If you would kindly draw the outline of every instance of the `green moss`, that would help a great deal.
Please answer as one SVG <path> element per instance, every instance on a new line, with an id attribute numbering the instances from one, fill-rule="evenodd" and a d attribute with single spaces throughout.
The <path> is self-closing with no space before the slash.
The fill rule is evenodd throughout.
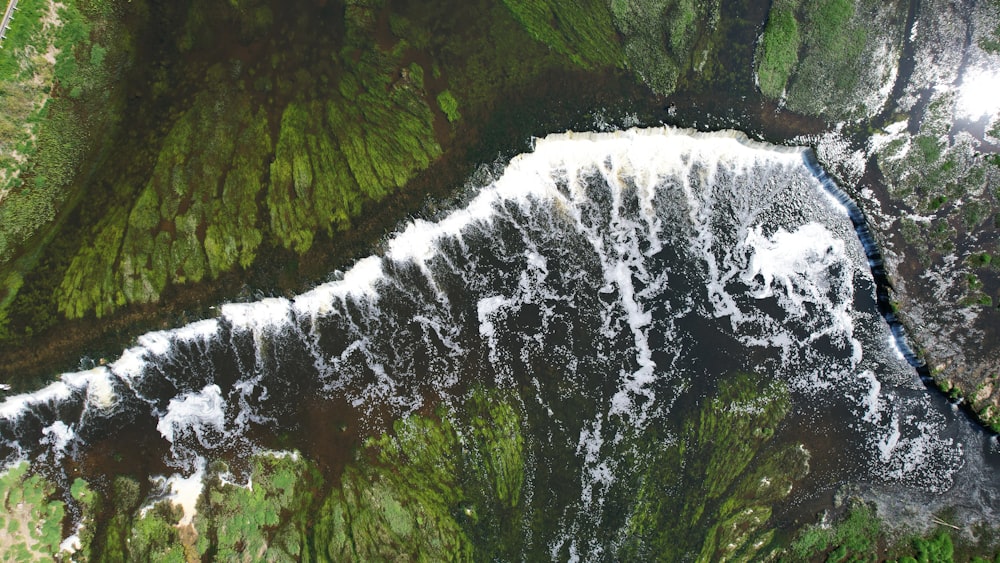
<path id="1" fill-rule="evenodd" d="M 146 303 L 156 301 L 169 283 L 196 282 L 215 277 L 239 264 L 245 268 L 252 262 L 262 241 L 257 194 L 261 189 L 265 161 L 271 146 L 265 114 L 259 109 L 254 113 L 247 98 L 238 95 L 226 103 L 219 102 L 217 92 L 205 91 L 197 97 L 192 107 L 184 113 L 170 129 L 150 178 L 131 207 L 117 206 L 99 224 L 94 244 L 82 246 L 70 264 L 57 293 L 60 309 L 68 318 L 78 318 L 92 311 L 102 317 L 128 303 Z M 202 124 L 207 122 L 215 124 L 206 134 Z M 131 190 L 125 186 L 118 191 L 127 195 Z"/>
<path id="2" fill-rule="evenodd" d="M 38 474 L 31 474 L 27 463 L 23 462 L 0 475 L 0 553 L 17 555 L 14 560 L 51 560 L 58 553 L 62 537 L 62 525 L 65 512 L 65 504 L 56 498 L 54 485 Z"/>
<path id="3" fill-rule="evenodd" d="M 156 504 L 144 514 L 135 519 L 128 541 L 128 559 L 135 561 L 154 561 L 168 563 L 186 563 L 184 548 L 180 540 L 179 531 L 176 525 L 182 517 L 182 512 L 180 508 L 167 501 L 163 501 Z"/>
<path id="4" fill-rule="evenodd" d="M 759 86 L 763 95 L 772 98 L 782 97 L 790 76 L 798 62 L 798 53 L 801 41 L 798 26 L 794 13 L 797 2 L 790 0 L 786 2 L 775 2 L 770 11 L 758 52 L 758 68 Z"/>
<path id="5" fill-rule="evenodd" d="M 715 394 L 705 401 L 696 415 L 685 424 L 683 433 L 676 443 L 664 447 L 653 440 L 650 460 L 640 471 L 635 505 L 628 526 L 628 539 L 620 555 L 629 560 L 677 560 L 686 554 L 697 553 L 699 561 L 761 558 L 772 549 L 773 530 L 768 527 L 772 504 L 789 494 L 793 482 L 805 475 L 807 454 L 797 446 L 766 450 L 763 446 L 771 440 L 775 429 L 789 409 L 787 389 L 757 376 L 739 374 L 723 381 Z"/>
<path id="6" fill-rule="evenodd" d="M 444 113 L 448 120 L 453 123 L 459 120 L 461 116 L 458 110 L 458 102 L 449 90 L 446 90 L 437 95 L 437 101 L 438 105 Z"/>
<path id="7" fill-rule="evenodd" d="M 940 157 L 942 153 L 942 149 L 938 140 L 932 136 L 924 135 L 916 137 L 915 141 L 925 162 L 931 164 L 937 161 Z M 947 169 L 950 170 L 951 166 Z"/>
<path id="8" fill-rule="evenodd" d="M 576 64 L 587 69 L 605 66 L 620 67 L 624 65 L 624 58 L 606 1 L 598 0 L 571 1 L 561 0 L 504 0 L 505 4 L 534 38 L 569 58 Z"/>
<path id="9" fill-rule="evenodd" d="M 786 1 L 773 3 L 757 59 L 760 87 L 765 96 L 776 98 L 784 91 L 788 108 L 800 112 L 840 120 L 855 120 L 871 116 L 880 109 L 885 101 L 880 87 L 892 79 L 891 66 L 884 63 L 884 57 L 898 57 L 902 44 L 905 5 L 879 3 L 873 0 L 821 0 L 813 3 Z M 878 50 L 878 57 L 865 57 L 864 53 Z"/>
<path id="10" fill-rule="evenodd" d="M 368 441 L 363 461 L 347 468 L 319 513 L 314 544 L 319 560 L 383 560 L 402 553 L 415 560 L 446 561 L 489 560 L 517 553 L 517 541 L 501 544 L 520 530 L 518 506 L 521 501 L 525 467 L 520 415 L 506 395 L 496 392 L 475 391 L 459 410 L 440 410 L 435 418 L 415 416 L 395 422 L 392 433 Z"/>
<path id="11" fill-rule="evenodd" d="M 69 318 L 80 318 L 93 311 L 99 319 L 124 303 L 125 299 L 115 275 L 115 264 L 125 231 L 126 213 L 124 209 L 114 209 L 96 225 L 92 243 L 83 245 L 72 261 L 56 293 L 59 310 Z"/>
<path id="12" fill-rule="evenodd" d="M 216 560 L 240 560 L 248 554 L 271 561 L 295 561 L 302 555 L 302 547 L 307 530 L 309 511 L 314 499 L 313 492 L 321 488 L 321 479 L 315 467 L 297 455 L 274 456 L 263 454 L 254 457 L 251 475 L 251 485 L 247 488 L 224 483 L 217 475 L 210 476 L 194 522 L 198 535 L 197 549 L 200 554 L 213 553 Z"/>
<path id="13" fill-rule="evenodd" d="M 800 561 L 812 559 L 831 550 L 837 554 L 834 560 L 841 560 L 849 554 L 863 556 L 874 552 L 878 541 L 882 536 L 881 523 L 872 507 L 862 502 L 853 501 L 848 513 L 833 526 L 818 524 L 804 528 L 785 552 L 784 559 L 791 561 Z"/>
<path id="14" fill-rule="evenodd" d="M 627 66 L 633 70 L 657 93 L 666 94 L 673 92 L 681 75 L 692 67 L 692 50 L 695 38 L 719 20 L 719 4 L 709 3 L 697 4 L 691 0 L 667 0 L 660 2 L 630 2 L 626 0 L 612 0 L 611 7 L 614 23 L 624 37 Z"/>
<path id="15" fill-rule="evenodd" d="M 341 487 L 333 491 L 322 510 L 316 529 L 316 543 L 320 560 L 383 560 L 404 552 L 417 560 L 440 561 L 467 561 L 471 559 L 472 547 L 468 537 L 451 511 L 461 499 L 461 492 L 456 485 L 456 468 L 458 439 L 453 427 L 446 421 L 438 422 L 421 417 L 412 417 L 394 424 L 396 437 L 386 435 L 368 444 L 375 453 L 378 465 L 349 468 L 343 473 Z M 397 471 L 375 470 L 391 467 Z"/>

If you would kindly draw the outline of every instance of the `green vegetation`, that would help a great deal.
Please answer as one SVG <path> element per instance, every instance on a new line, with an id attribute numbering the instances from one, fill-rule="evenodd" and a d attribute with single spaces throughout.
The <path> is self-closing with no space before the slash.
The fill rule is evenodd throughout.
<path id="1" fill-rule="evenodd" d="M 276 142 L 272 142 L 268 117 L 242 82 L 234 82 L 225 65 L 216 64 L 206 69 L 202 89 L 169 129 L 145 187 L 137 191 L 123 183 L 114 188 L 123 201 L 133 201 L 129 211 L 119 203 L 90 230 L 70 263 L 55 294 L 60 312 L 73 319 L 92 313 L 103 317 L 126 304 L 155 302 L 169 284 L 190 283 L 214 278 L 236 267 L 249 268 L 268 233 L 283 246 L 302 254 L 310 249 L 317 233 L 324 232 L 329 236 L 348 227 L 366 202 L 376 202 L 400 188 L 442 153 L 434 134 L 433 115 L 424 86 L 423 69 L 416 63 L 408 64 L 402 80 L 398 79 L 406 44 L 401 42 L 388 52 L 378 48 L 358 11 L 358 27 L 350 28 L 350 44 L 337 59 L 343 70 L 339 83 L 320 100 L 289 102 L 282 114 Z M 438 99 L 449 120 L 459 120 L 456 98 L 445 90 Z"/>
<path id="2" fill-rule="evenodd" d="M 94 131 L 114 117 L 110 112 L 94 110 L 108 103 L 110 82 L 123 54 L 108 58 L 108 44 L 124 51 L 126 38 L 120 35 L 109 20 L 110 13 L 94 3 L 70 1 L 51 6 L 47 0 L 22 0 L 0 54 L 0 198 L 0 265 L 8 263 L 29 239 L 52 222 L 68 198 L 69 186 L 78 172 Z"/>
<path id="3" fill-rule="evenodd" d="M 845 517 L 832 526 L 822 523 L 809 526 L 800 531 L 797 538 L 787 549 L 785 554 L 789 561 L 803 561 L 813 559 L 820 555 L 829 553 L 828 561 L 839 561 L 846 560 L 847 556 L 864 556 L 875 552 L 878 542 L 882 537 L 881 523 L 872 507 L 860 501 L 853 501 Z"/>
<path id="4" fill-rule="evenodd" d="M 458 108 L 458 102 L 450 91 L 446 90 L 440 93 L 437 97 L 438 105 L 445 114 L 449 121 L 453 123 L 458 121 L 461 117 Z"/>
<path id="5" fill-rule="evenodd" d="M 316 560 L 357 561 L 384 560 L 404 551 L 419 560 L 438 561 L 469 561 L 472 555 L 472 544 L 452 510 L 462 501 L 462 494 L 455 481 L 459 463 L 457 452 L 458 441 L 453 426 L 446 421 L 438 422 L 423 417 L 414 417 L 394 424 L 394 436 L 385 436 L 369 444 L 376 456 L 377 465 L 345 470 L 341 486 L 328 497 L 316 526 Z M 385 471 L 394 466 L 398 471 Z"/>
<path id="6" fill-rule="evenodd" d="M 992 260 L 990 241 L 978 242 L 975 235 L 991 227 L 990 220 L 1000 206 L 996 192 L 990 188 L 1000 176 L 1000 165 L 992 159 L 978 154 L 968 139 L 960 138 L 952 143 L 948 141 L 955 98 L 947 93 L 933 97 L 925 112 L 919 130 L 916 135 L 900 134 L 882 147 L 875 156 L 892 197 L 917 213 L 933 213 L 929 220 L 917 221 L 903 217 L 901 224 L 901 233 L 917 259 L 926 267 L 954 251 L 959 240 L 968 245 L 963 251 L 967 256 L 965 263 L 975 271 L 990 269 Z M 992 302 L 991 297 L 970 286 L 970 291 L 958 298 L 956 304 L 963 307 L 976 306 Z"/>
<path id="7" fill-rule="evenodd" d="M 344 64 L 355 70 L 344 74 L 331 101 L 289 105 L 284 112 L 274 160 L 270 169 L 271 183 L 267 198 L 273 232 L 285 247 L 304 252 L 309 249 L 318 230 L 334 231 L 349 228 L 351 218 L 357 216 L 364 202 L 376 202 L 405 185 L 414 174 L 425 168 L 442 153 L 433 133 L 433 116 L 422 85 L 422 70 L 408 73 L 408 77 L 395 82 L 391 74 L 400 62 L 401 50 L 387 53 L 374 49 L 363 52 L 357 62 L 353 62 L 354 53 L 345 54 Z"/>
<path id="8" fill-rule="evenodd" d="M 182 509 L 168 501 L 161 501 L 140 515 L 134 520 L 127 543 L 127 560 L 144 561 L 153 561 L 173 563 L 182 563 L 186 561 L 184 545 L 177 524 L 182 516 Z"/>
<path id="9" fill-rule="evenodd" d="M 853 0 L 821 0 L 805 9 L 803 31 L 804 55 L 788 94 L 788 104 L 792 109 L 817 114 L 828 112 L 836 117 L 854 108 L 844 107 L 834 109 L 839 97 L 849 96 L 858 87 L 860 69 L 856 68 L 868 40 L 868 31 L 855 16 L 856 6 Z"/>
<path id="10" fill-rule="evenodd" d="M 633 70 L 658 94 L 670 94 L 676 89 L 679 79 L 695 66 L 693 57 L 695 44 L 714 29 L 720 19 L 719 4 L 714 2 L 698 2 L 694 0 L 666 0 L 655 2 L 633 2 L 625 0 L 612 0 L 611 7 L 614 23 L 624 37 L 625 53 L 628 68 Z"/>
<path id="11" fill-rule="evenodd" d="M 824 117 L 831 120 L 850 119 L 856 120 L 874 115 L 885 101 L 884 94 L 880 90 L 894 75 L 892 57 L 898 57 L 901 49 L 905 6 L 901 3 L 884 3 L 871 0 L 822 0 L 811 3 L 802 3 L 796 0 L 783 0 L 772 3 L 763 35 L 757 50 L 756 69 L 762 95 L 774 99 L 785 98 L 788 107 L 795 111 Z M 879 52 L 878 56 L 862 56 L 866 53 Z"/>
<path id="12" fill-rule="evenodd" d="M 956 545 L 949 529 L 942 527 L 924 534 L 890 538 L 884 529 L 884 524 L 870 505 L 856 499 L 851 501 L 848 511 L 833 522 L 824 522 L 803 528 L 782 555 L 781 561 L 825 561 L 829 562 L 866 561 L 888 561 L 894 563 L 953 563 L 957 561 L 970 561 L 974 563 L 1000 562 L 1000 554 L 984 557 L 980 554 L 993 552 L 993 548 L 987 545 L 972 545 L 963 536 Z M 934 517 L 939 524 L 944 521 Z"/>
<path id="13" fill-rule="evenodd" d="M 628 540 L 621 554 L 625 560 L 675 561 L 687 554 L 695 554 L 698 561 L 761 559 L 774 548 L 774 530 L 769 524 L 773 504 L 789 494 L 794 483 L 806 474 L 808 454 L 798 445 L 766 448 L 789 408 L 788 391 L 781 385 L 756 376 L 738 374 L 722 382 L 716 394 L 705 400 L 698 413 L 685 424 L 683 434 L 676 443 L 650 452 L 651 460 L 641 474 L 636 504 L 629 522 Z"/>
<path id="14" fill-rule="evenodd" d="M 343 473 L 341 486 L 327 498 L 316 526 L 314 558 L 321 561 L 382 560 L 404 552 L 419 560 L 440 561 L 490 560 L 515 556 L 518 552 L 519 508 L 524 473 L 523 443 L 518 412 L 501 394 L 476 392 L 460 412 L 439 412 L 440 420 L 416 416 L 395 423 L 393 434 L 369 441 L 366 447 L 373 461 L 349 468 Z"/>
<path id="15" fill-rule="evenodd" d="M 270 561 L 295 561 L 301 556 L 302 542 L 308 531 L 308 513 L 314 499 L 314 492 L 319 489 L 322 481 L 317 471 L 311 464 L 305 463 L 296 455 L 273 456 L 261 455 L 253 459 L 250 485 L 246 488 L 223 482 L 217 473 L 209 477 L 195 522 L 197 534 L 197 553 L 213 553 L 216 560 L 225 561 L 247 560 L 255 554 L 267 553 Z"/>
<path id="16" fill-rule="evenodd" d="M 607 66 L 619 67 L 624 66 L 624 58 L 607 4 L 604 0 L 573 1 L 569 0 L 503 0 L 506 5 L 525 28 L 533 37 L 560 53 L 567 56 L 576 64 L 586 69 Z"/>
<path id="17" fill-rule="evenodd" d="M 39 474 L 29 474 L 28 464 L 23 462 L 0 475 L 0 553 L 4 554 L 4 559 L 22 561 L 52 559 L 58 553 L 62 537 L 62 522 L 65 512 L 65 503 L 54 498 L 56 488 Z"/>
<path id="18" fill-rule="evenodd" d="M 787 83 L 798 61 L 798 53 L 801 42 L 798 25 L 795 16 L 795 10 L 798 4 L 797 0 L 787 0 L 774 3 L 769 14 L 762 40 L 758 48 L 758 69 L 759 86 L 764 96 L 777 99 L 783 96 Z"/>

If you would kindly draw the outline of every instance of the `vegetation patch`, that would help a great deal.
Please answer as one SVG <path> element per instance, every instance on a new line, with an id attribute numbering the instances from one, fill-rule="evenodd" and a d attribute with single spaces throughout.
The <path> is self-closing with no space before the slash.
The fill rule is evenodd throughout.
<path id="1" fill-rule="evenodd" d="M 571 1 L 565 0 L 504 0 L 505 4 L 533 37 L 571 59 L 576 64 L 586 69 L 604 66 L 620 67 L 624 65 L 623 52 L 606 2 L 602 0 Z"/>
<path id="2" fill-rule="evenodd" d="M 788 81 L 798 61 L 798 53 L 801 42 L 798 25 L 795 15 L 797 4 L 796 0 L 789 0 L 780 2 L 775 2 L 771 9 L 761 42 L 758 48 L 758 74 L 759 86 L 763 95 L 777 99 L 783 96 Z"/>
<path id="3" fill-rule="evenodd" d="M 22 462 L 0 476 L 0 551 L 7 560 L 26 561 L 52 559 L 59 553 L 62 536 L 62 521 L 65 514 L 65 503 L 55 498 L 55 487 L 42 476 L 30 473 L 28 463 Z"/>
<path id="4" fill-rule="evenodd" d="M 698 2 L 694 0 L 665 0 L 661 2 L 633 2 L 625 0 L 612 0 L 611 7 L 614 23 L 624 37 L 625 54 L 627 66 L 635 72 L 657 93 L 666 95 L 674 92 L 680 78 L 694 67 L 694 47 L 700 38 L 714 30 L 720 18 L 720 5 L 716 2 Z"/>
<path id="5" fill-rule="evenodd" d="M 764 559 L 774 548 L 774 529 L 770 519 L 773 504 L 789 494 L 795 482 L 808 472 L 808 454 L 798 445 L 789 445 L 779 448 L 766 448 L 789 409 L 787 389 L 758 376 L 738 374 L 723 381 L 716 392 L 704 401 L 698 413 L 685 423 L 683 433 L 676 443 L 650 452 L 651 460 L 641 473 L 635 506 L 629 520 L 628 539 L 621 554 L 625 560 L 647 560 L 674 561 L 694 554 L 699 561 Z"/>

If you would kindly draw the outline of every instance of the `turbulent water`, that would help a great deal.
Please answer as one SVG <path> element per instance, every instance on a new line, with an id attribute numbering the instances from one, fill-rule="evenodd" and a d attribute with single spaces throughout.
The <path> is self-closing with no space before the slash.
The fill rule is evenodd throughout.
<path id="1" fill-rule="evenodd" d="M 734 372 L 751 372 L 782 380 L 791 391 L 793 414 L 779 432 L 780 441 L 802 444 L 810 453 L 811 475 L 790 502 L 804 504 L 845 484 L 855 484 L 877 498 L 917 499 L 927 507 L 954 503 L 982 516 L 992 513 L 994 444 L 922 384 L 877 308 L 869 258 L 839 194 L 831 193 L 804 150 L 756 144 L 733 132 L 703 134 L 667 128 L 596 134 L 553 135 L 536 142 L 533 152 L 515 158 L 498 178 L 477 190 L 466 205 L 435 222 L 415 221 L 385 243 L 383 253 L 362 260 L 341 276 L 291 300 L 277 298 L 223 305 L 218 317 L 173 330 L 147 334 L 109 365 L 66 375 L 39 392 L 10 397 L 0 406 L 0 430 L 7 464 L 24 458 L 58 471 L 100 445 L 128 440 L 159 458 L 149 470 L 174 474 L 174 492 L 194 486 L 207 459 L 235 459 L 278 442 L 307 450 L 325 421 L 310 412 L 350 412 L 353 425 L 375 432 L 391 420 L 435 404 L 452 402 L 473 384 L 516 390 L 537 443 L 572 454 L 565 485 L 576 500 L 555 513 L 561 532 L 549 542 L 577 553 L 595 552 L 584 532 L 598 526 L 610 490 L 631 470 L 624 451 L 636 430 L 656 426 L 669 430 L 718 379 Z M 534 467 L 550 467 L 555 462 L 535 458 Z"/>

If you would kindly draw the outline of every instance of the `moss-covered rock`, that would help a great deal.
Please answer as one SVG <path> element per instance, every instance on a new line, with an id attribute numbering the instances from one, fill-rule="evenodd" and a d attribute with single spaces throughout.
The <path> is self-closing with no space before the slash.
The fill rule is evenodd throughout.
<path id="1" fill-rule="evenodd" d="M 658 94 L 670 94 L 675 90 L 681 77 L 698 66 L 695 60 L 695 46 L 704 36 L 709 35 L 714 31 L 720 20 L 720 5 L 718 1 L 676 0 L 657 0 L 638 2 L 623 0 L 611 0 L 611 9 L 615 25 L 624 37 L 624 50 L 628 68 L 632 69 Z"/>
<path id="2" fill-rule="evenodd" d="M 757 49 L 757 67 L 759 88 L 765 96 L 777 99 L 783 97 L 789 79 L 798 62 L 798 54 L 801 43 L 801 36 L 795 14 L 798 4 L 798 0 L 779 0 L 772 5 L 760 44 Z"/>
<path id="3" fill-rule="evenodd" d="M 823 0 L 814 3 L 783 0 L 772 3 L 761 41 L 757 48 L 756 66 L 759 88 L 766 97 L 784 101 L 794 111 L 823 117 L 830 120 L 856 120 L 874 116 L 886 102 L 895 78 L 899 58 L 902 52 L 903 36 L 908 5 L 904 2 L 878 2 L 871 0 Z"/>
<path id="4" fill-rule="evenodd" d="M 253 459 L 249 482 L 246 487 L 226 483 L 217 472 L 209 477 L 194 522 L 198 537 L 197 550 L 201 555 L 210 554 L 217 560 L 232 561 L 295 561 L 300 559 L 316 491 L 321 489 L 322 480 L 314 466 L 301 458 L 298 454 L 278 455 L 260 454 Z"/>
<path id="5" fill-rule="evenodd" d="M 628 524 L 628 538 L 619 554 L 626 559 L 669 561 L 692 558 L 697 561 L 742 560 L 758 559 L 773 550 L 774 527 L 769 521 L 773 505 L 791 493 L 793 483 L 804 476 L 808 469 L 808 454 L 799 446 L 766 447 L 789 409 L 788 391 L 779 383 L 770 383 L 762 377 L 739 374 L 721 382 L 718 391 L 705 400 L 698 412 L 685 423 L 683 433 L 675 443 L 666 445 L 654 440 L 645 441 L 652 450 L 638 480 L 637 500 Z"/>
<path id="6" fill-rule="evenodd" d="M 62 523 L 65 512 L 65 503 L 55 497 L 55 486 L 40 475 L 30 473 L 28 463 L 22 462 L 0 475 L 0 549 L 6 560 L 23 561 L 54 559 L 59 552 L 62 539 Z"/>
<path id="7" fill-rule="evenodd" d="M 615 30 L 607 2 L 600 0 L 571 1 L 559 0 L 504 0 L 505 4 L 532 36 L 564 55 L 568 56 L 576 64 L 587 69 L 602 66 L 620 67 L 624 65 L 624 55 Z"/>

